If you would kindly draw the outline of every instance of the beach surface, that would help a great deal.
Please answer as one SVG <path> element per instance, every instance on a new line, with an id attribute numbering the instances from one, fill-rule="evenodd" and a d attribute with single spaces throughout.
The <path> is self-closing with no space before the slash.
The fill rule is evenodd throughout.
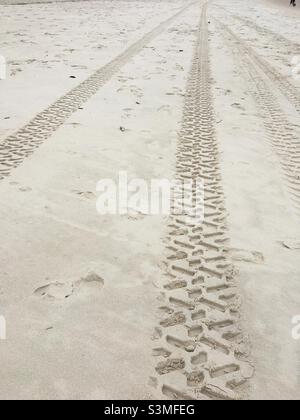
<path id="1" fill-rule="evenodd" d="M 287 1 L 271 0 L 190 0 L 34 1 L 0 0 L 0 55 L 6 63 L 0 74 L 0 314 L 6 322 L 6 339 L 0 340 L 0 399 L 275 399 L 300 399 L 300 341 L 295 337 L 293 320 L 300 315 L 300 41 L 300 4 L 291 9 Z M 204 213 L 202 222 L 166 214 L 148 214 L 130 207 L 122 214 L 99 214 L 99 181 L 118 181 L 121 173 L 130 179 L 146 181 L 195 178 L 204 180 Z"/>

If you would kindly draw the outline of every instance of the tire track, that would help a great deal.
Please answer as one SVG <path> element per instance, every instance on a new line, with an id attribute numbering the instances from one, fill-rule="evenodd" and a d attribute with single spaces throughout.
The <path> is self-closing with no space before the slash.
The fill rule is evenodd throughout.
<path id="1" fill-rule="evenodd" d="M 266 80 L 266 76 L 263 72 L 256 58 L 245 44 L 228 26 L 216 19 L 217 23 L 224 34 L 224 40 L 227 34 L 231 40 L 230 47 L 233 42 L 237 49 L 238 53 L 237 57 L 241 62 L 241 67 L 251 88 L 251 92 L 261 111 L 266 132 L 272 147 L 277 154 L 282 168 L 283 175 L 295 209 L 299 212 L 300 208 L 300 148 L 299 135 L 280 106 L 276 97 L 273 93 Z"/>
<path id="2" fill-rule="evenodd" d="M 300 55 L 300 44 L 296 42 L 291 41 L 286 37 L 271 30 L 264 26 L 265 27 L 259 26 L 256 22 L 241 16 L 231 14 L 227 9 L 219 5 L 215 5 L 220 9 L 224 11 L 233 18 L 244 24 L 250 28 L 255 30 L 263 39 L 269 35 L 271 43 L 278 42 L 280 46 L 284 51 L 289 50 L 294 50 L 295 55 Z"/>
<path id="3" fill-rule="evenodd" d="M 282 75 L 282 73 L 273 66 L 266 60 L 256 53 L 254 49 L 248 45 L 245 44 L 247 43 L 240 38 L 240 42 L 243 42 L 244 48 L 261 69 L 268 77 L 271 81 L 275 83 L 281 92 L 288 100 L 294 107 L 300 115 L 300 93 L 298 87 L 287 79 L 287 76 Z M 256 24 L 247 19 L 244 19 L 237 16 L 232 16 L 230 13 L 230 17 L 237 19 L 242 22 L 256 30 L 261 36 L 265 36 L 264 30 L 271 35 L 276 36 L 276 34 L 266 29 L 260 27 Z M 295 54 L 300 54 L 300 45 L 296 43 L 291 42 L 282 36 L 278 35 L 277 38 L 282 44 L 283 48 L 292 48 L 296 49 Z M 229 14 L 229 13 L 224 7 L 217 6 L 222 9 Z M 292 63 L 287 63 L 290 65 Z M 290 77 L 292 78 L 292 73 Z"/>
<path id="4" fill-rule="evenodd" d="M 264 39 L 266 35 L 270 37 L 270 41 L 279 43 L 281 47 L 284 51 L 289 50 L 293 50 L 295 55 L 299 55 L 300 53 L 300 44 L 296 42 L 291 41 L 287 38 L 280 34 L 276 33 L 269 29 L 265 27 L 263 27 L 254 22 L 249 19 L 245 18 L 235 15 L 231 15 L 233 18 L 248 26 L 249 28 L 253 29 L 260 35 L 261 35 Z"/>
<path id="5" fill-rule="evenodd" d="M 197 2 L 194 1 L 183 7 L 175 14 L 160 24 L 144 36 L 107 64 L 99 69 L 92 75 L 59 99 L 46 109 L 37 115 L 27 124 L 22 128 L 0 142 L 0 180 L 10 175 L 11 171 L 18 166 L 28 157 L 45 141 L 75 112 L 94 95 L 131 59 L 142 50 L 142 48 L 150 42 L 161 33 L 176 19 L 186 10 Z"/>
<path id="6" fill-rule="evenodd" d="M 211 86 L 211 79 L 208 43 L 207 4 L 202 12 L 197 41 L 186 91 L 182 126 L 178 142 L 177 161 L 177 177 L 181 180 L 195 180 L 200 179 L 204 181 L 205 196 L 204 200 L 205 208 L 204 220 L 200 221 L 198 217 L 171 215 L 168 226 L 167 247 L 164 276 L 162 280 L 158 322 L 153 339 L 157 341 L 153 352 L 156 374 L 152 381 L 165 397 L 176 399 L 219 399 L 229 400 L 241 398 L 245 394 L 249 378 L 253 375 L 253 369 L 247 361 L 248 347 L 240 325 L 240 298 L 235 278 L 235 270 L 229 258 L 225 208 L 219 164 L 218 146 L 215 133 L 215 124 Z M 198 191 L 195 184 L 191 192 L 195 202 Z"/>

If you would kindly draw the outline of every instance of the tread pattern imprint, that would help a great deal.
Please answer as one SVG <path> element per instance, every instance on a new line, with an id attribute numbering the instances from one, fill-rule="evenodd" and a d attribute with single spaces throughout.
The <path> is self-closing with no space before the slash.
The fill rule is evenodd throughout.
<path id="1" fill-rule="evenodd" d="M 159 322 L 152 338 L 154 342 L 153 355 L 156 374 L 150 379 L 162 397 L 173 399 L 232 400 L 244 398 L 248 391 L 249 380 L 253 375 L 253 368 L 249 362 L 249 344 L 241 326 L 240 305 L 240 297 L 236 280 L 236 271 L 229 258 L 225 207 L 219 165 L 218 143 L 215 135 L 213 103 L 211 85 L 207 16 L 207 2 L 203 6 L 192 66 L 187 85 L 181 132 L 179 136 L 177 155 L 177 177 L 182 180 L 191 179 L 203 179 L 205 191 L 204 205 L 205 209 L 204 221 L 199 222 L 196 217 L 171 214 L 166 241 L 167 250 L 160 290 L 158 313 Z M 189 192 L 195 197 L 197 189 Z"/>
<path id="2" fill-rule="evenodd" d="M 252 48 L 235 35 L 234 36 L 236 41 L 241 45 L 243 45 L 244 53 L 246 52 L 255 62 L 256 64 L 264 73 L 277 87 L 282 94 L 294 107 L 296 111 L 300 114 L 300 93 L 295 84 L 290 81 L 287 77 L 281 74 L 281 72 L 268 61 L 260 55 Z M 284 37 L 274 33 L 271 31 L 260 27 L 254 22 L 231 14 L 224 8 L 218 5 L 217 7 L 225 12 L 232 19 L 238 20 L 250 28 L 255 30 L 263 38 L 268 35 L 271 45 L 278 45 L 283 52 L 289 51 L 289 59 L 291 55 L 291 50 L 293 55 L 300 55 L 300 44 L 290 41 Z M 282 63 L 290 68 L 290 61 L 281 59 Z M 230 30 L 231 37 L 234 33 Z M 224 25 L 224 26 L 228 32 L 228 27 Z"/>
<path id="3" fill-rule="evenodd" d="M 0 141 L 0 180 L 10 175 L 13 169 L 17 167 L 28 157 L 62 125 L 75 112 L 94 95 L 131 59 L 142 50 L 142 48 L 150 42 L 161 33 L 181 14 L 197 2 L 193 1 L 179 10 L 178 12 L 160 24 L 129 47 L 122 53 L 97 71 L 69 92 L 60 98 L 46 109 L 37 115 L 27 124 L 22 128 L 13 134 Z"/>
<path id="4" fill-rule="evenodd" d="M 261 113 L 268 140 L 274 152 L 277 154 L 281 168 L 282 175 L 292 204 L 298 217 L 300 214 L 300 154 L 299 127 L 290 122 L 290 118 L 283 109 L 276 94 L 277 90 L 294 110 L 295 115 L 300 114 L 300 95 L 299 88 L 289 81 L 281 74 L 269 63 L 257 54 L 255 50 L 249 46 L 246 42 L 237 35 L 225 24 L 215 18 L 218 25 L 223 34 L 223 39 L 229 43 L 229 47 L 234 54 L 237 53 L 237 58 L 240 63 L 240 68 L 245 77 L 250 88 L 251 93 Z M 236 47 L 234 50 L 232 44 Z"/>

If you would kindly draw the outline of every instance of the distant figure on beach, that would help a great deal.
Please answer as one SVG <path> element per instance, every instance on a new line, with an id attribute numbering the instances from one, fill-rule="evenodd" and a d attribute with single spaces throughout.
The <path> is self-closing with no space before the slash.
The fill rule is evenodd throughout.
<path id="1" fill-rule="evenodd" d="M 291 6 L 296 7 L 296 0 L 290 0 L 290 5 L 293 5 Z"/>

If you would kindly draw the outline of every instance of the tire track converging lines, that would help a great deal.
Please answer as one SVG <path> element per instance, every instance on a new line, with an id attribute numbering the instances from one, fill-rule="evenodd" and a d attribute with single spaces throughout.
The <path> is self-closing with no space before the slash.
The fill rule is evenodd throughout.
<path id="1" fill-rule="evenodd" d="M 227 26 L 216 19 L 217 22 L 223 32 L 228 35 L 231 40 L 237 48 L 238 54 L 238 59 L 242 62 L 240 67 L 243 71 L 251 88 L 251 92 L 262 113 L 263 121 L 271 146 L 277 154 L 281 165 L 284 178 L 293 204 L 299 214 L 300 208 L 300 148 L 299 135 L 280 106 L 275 96 L 262 76 L 261 69 L 257 62 L 243 41 Z"/>
<path id="2" fill-rule="evenodd" d="M 274 43 L 278 42 L 283 50 L 284 51 L 289 50 L 293 51 L 293 54 L 296 55 L 300 54 L 300 44 L 296 42 L 291 41 L 287 38 L 280 34 L 272 31 L 264 26 L 265 27 L 259 26 L 256 22 L 246 18 L 241 17 L 236 15 L 232 15 L 232 17 L 236 19 L 242 23 L 247 25 L 250 28 L 255 30 L 264 39 L 266 35 L 270 37 L 272 43 Z"/>
<path id="3" fill-rule="evenodd" d="M 245 41 L 239 38 L 239 42 L 243 44 L 244 51 L 250 56 L 270 80 L 277 86 L 281 93 L 294 107 L 296 111 L 300 114 L 300 94 L 299 87 L 295 84 L 289 81 L 288 78 L 292 79 L 292 71 L 290 76 L 285 76 L 271 64 L 257 53 L 256 53 L 254 49 L 248 45 Z M 251 21 L 246 20 L 246 24 L 257 30 L 259 30 L 257 25 L 255 23 L 251 23 Z M 295 49 L 295 54 L 299 52 L 300 44 L 291 43 L 291 47 L 293 45 Z M 243 19 L 236 16 L 229 15 L 231 16 L 229 17 L 244 21 Z M 280 36 L 279 38 L 283 44 L 283 38 L 288 44 L 288 40 Z M 217 7 L 224 9 L 228 14 L 230 13 L 220 6 Z M 259 32 L 262 36 L 264 35 Z M 291 63 L 288 64 L 291 66 Z"/>
<path id="4" fill-rule="evenodd" d="M 244 45 L 244 47 L 247 52 L 252 58 L 269 79 L 276 85 L 281 92 L 286 98 L 294 107 L 300 115 L 300 93 L 297 87 L 286 78 L 289 76 L 285 76 L 273 66 L 254 51 L 250 46 Z M 292 78 L 292 74 L 288 77 Z"/>
<path id="5" fill-rule="evenodd" d="M 208 38 L 207 5 L 205 5 L 202 12 L 197 41 L 186 91 L 182 126 L 178 142 L 177 161 L 177 178 L 183 180 L 203 179 L 205 190 L 205 210 L 204 219 L 201 224 L 198 217 L 171 215 L 169 220 L 167 241 L 167 253 L 159 306 L 159 321 L 153 337 L 156 341 L 153 353 L 156 373 L 153 381 L 165 397 L 177 399 L 238 399 L 245 394 L 248 384 L 248 380 L 253 374 L 253 368 L 248 362 L 248 347 L 240 323 L 240 298 L 235 278 L 236 271 L 229 259 L 226 217 L 219 164 L 218 144 L 216 140 L 211 81 Z M 195 199 L 197 192 L 195 188 L 191 193 Z"/>
<path id="6" fill-rule="evenodd" d="M 284 36 L 271 30 L 265 26 L 261 26 L 256 23 L 256 21 L 240 16 L 232 14 L 231 12 L 224 7 L 220 5 L 214 5 L 218 8 L 224 11 L 233 18 L 237 20 L 248 27 L 256 31 L 264 40 L 267 35 L 269 37 L 272 44 L 278 43 L 283 50 L 283 52 L 291 50 L 293 51 L 294 55 L 300 54 L 300 44 L 296 42 L 290 40 Z"/>
<path id="7" fill-rule="evenodd" d="M 183 7 L 175 14 L 160 24 L 144 36 L 107 64 L 99 69 L 92 75 L 66 94 L 60 98 L 48 108 L 37 115 L 27 124 L 22 128 L 0 142 L 0 180 L 10 175 L 11 171 L 18 166 L 28 157 L 46 140 L 75 112 L 94 95 L 131 59 L 142 50 L 142 48 L 150 42 L 161 33 L 176 19 L 186 10 L 197 2 L 194 1 Z"/>

